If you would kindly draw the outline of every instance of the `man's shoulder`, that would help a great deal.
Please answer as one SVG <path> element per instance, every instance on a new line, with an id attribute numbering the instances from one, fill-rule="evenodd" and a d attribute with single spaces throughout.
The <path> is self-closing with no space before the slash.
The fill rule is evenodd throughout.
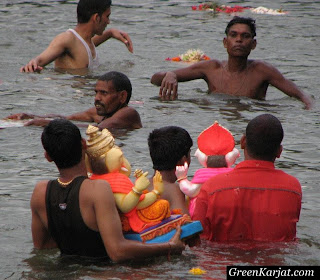
<path id="1" fill-rule="evenodd" d="M 67 45 L 74 42 L 76 39 L 74 35 L 68 30 L 62 32 L 55 36 L 52 42 L 59 43 L 64 43 L 62 44 Z"/>
<path id="2" fill-rule="evenodd" d="M 209 60 L 201 61 L 194 64 L 193 67 L 201 69 L 210 69 L 215 70 L 219 69 L 223 67 L 223 62 L 216 59 L 211 59 Z"/>
<path id="3" fill-rule="evenodd" d="M 127 106 L 118 110 L 113 116 L 114 119 L 116 119 L 122 123 L 123 128 L 141 128 L 142 126 L 140 114 L 138 112 L 135 108 L 128 106 Z"/>
<path id="4" fill-rule="evenodd" d="M 49 180 L 43 180 L 36 183 L 36 184 L 33 191 L 31 199 L 31 209 L 35 210 L 40 208 L 43 207 L 45 199 L 47 188 L 47 187 Z"/>
<path id="5" fill-rule="evenodd" d="M 83 181 L 83 183 L 82 187 L 87 188 L 88 190 L 93 192 L 95 190 L 93 189 L 99 190 L 99 189 L 103 190 L 107 188 L 110 188 L 110 184 L 105 180 L 101 179 L 97 179 L 93 180 L 88 178 Z"/>
<path id="6" fill-rule="evenodd" d="M 275 172 L 278 172 L 280 175 L 281 181 L 285 182 L 286 185 L 294 190 L 298 191 L 296 192 L 301 192 L 301 185 L 298 179 L 294 176 L 285 172 L 285 171 L 278 169 L 276 169 Z"/>
<path id="7" fill-rule="evenodd" d="M 34 189 L 34 193 L 37 192 L 45 192 L 47 188 L 47 186 L 49 182 L 49 180 L 42 180 L 38 182 L 37 182 Z"/>
<path id="8" fill-rule="evenodd" d="M 260 71 L 264 71 L 268 69 L 270 70 L 274 70 L 276 68 L 273 65 L 268 62 L 264 61 L 265 60 L 261 60 L 255 59 L 257 60 L 248 60 L 248 64 L 252 70 L 257 71 L 262 70 Z"/>
<path id="9" fill-rule="evenodd" d="M 137 114 L 139 115 L 138 111 L 134 108 L 131 106 L 127 106 L 122 108 L 118 111 L 121 111 L 125 113 L 126 114 L 131 114 L 129 115 L 133 114 L 135 115 Z"/>

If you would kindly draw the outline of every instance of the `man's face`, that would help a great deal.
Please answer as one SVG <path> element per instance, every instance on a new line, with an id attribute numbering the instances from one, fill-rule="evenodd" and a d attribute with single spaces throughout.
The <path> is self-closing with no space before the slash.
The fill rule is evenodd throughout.
<path id="1" fill-rule="evenodd" d="M 253 49 L 254 49 L 256 45 L 256 41 L 252 36 L 250 28 L 247 24 L 238 23 L 231 26 L 228 33 L 226 38 L 223 39 L 224 47 L 228 49 L 227 50 L 228 54 L 234 56 L 248 56 Z"/>
<path id="2" fill-rule="evenodd" d="M 96 108 L 97 114 L 100 116 L 106 116 L 109 114 L 113 113 L 119 109 L 124 103 L 123 91 L 119 92 L 118 92 L 114 89 L 113 82 L 111 81 L 100 81 L 98 80 L 96 85 L 95 88 L 95 102 L 94 104 Z"/>
<path id="3" fill-rule="evenodd" d="M 107 26 L 110 22 L 110 18 L 109 18 L 111 14 L 111 8 L 108 8 L 102 15 L 97 17 L 97 22 L 98 24 L 96 34 L 98 35 L 102 35 L 103 32 Z"/>

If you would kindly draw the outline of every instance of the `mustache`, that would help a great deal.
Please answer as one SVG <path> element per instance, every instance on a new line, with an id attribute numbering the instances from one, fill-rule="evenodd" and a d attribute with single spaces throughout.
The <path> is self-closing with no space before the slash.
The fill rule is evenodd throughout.
<path id="1" fill-rule="evenodd" d="M 104 104 L 99 101 L 95 101 L 94 103 L 95 107 L 97 105 L 103 106 Z"/>

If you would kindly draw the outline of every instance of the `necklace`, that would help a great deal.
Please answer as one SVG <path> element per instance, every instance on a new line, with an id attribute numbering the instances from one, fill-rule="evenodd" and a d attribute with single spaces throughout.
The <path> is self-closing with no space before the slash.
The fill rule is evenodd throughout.
<path id="1" fill-rule="evenodd" d="M 231 92 L 226 90 L 225 94 L 226 93 L 232 95 L 237 96 L 240 91 L 242 88 L 247 79 L 248 74 L 248 70 L 249 66 L 247 66 L 244 71 L 245 77 L 243 78 L 241 83 L 239 87 L 235 92 Z M 228 70 L 228 68 L 227 70 L 228 64 L 227 64 L 223 66 L 223 68 L 225 71 L 230 73 L 230 78 L 233 79 L 232 75 L 231 74 Z M 226 88 L 224 87 L 226 86 L 222 87 L 223 80 L 222 82 L 223 72 L 224 71 L 221 71 L 221 77 L 220 82 L 221 88 Z"/>
<path id="2" fill-rule="evenodd" d="M 65 186 L 69 185 L 74 179 L 71 180 L 65 183 L 60 180 L 60 178 L 57 179 L 57 180 L 60 185 Z"/>

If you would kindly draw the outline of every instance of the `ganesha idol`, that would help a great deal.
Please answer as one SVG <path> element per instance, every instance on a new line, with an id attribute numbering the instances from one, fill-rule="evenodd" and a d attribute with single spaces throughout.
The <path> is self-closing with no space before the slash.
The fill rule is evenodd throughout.
<path id="1" fill-rule="evenodd" d="M 110 184 L 121 219 L 122 224 L 122 228 L 126 238 L 139 240 L 147 242 L 152 242 L 162 235 L 166 235 L 179 225 L 182 226 L 191 223 L 191 218 L 187 215 L 171 215 L 170 206 L 168 201 L 160 198 L 163 191 L 162 175 L 157 171 L 153 179 L 154 190 L 150 191 L 146 191 L 150 183 L 147 177 L 148 173 L 138 169 L 133 173 L 136 179 L 134 184 L 130 179 L 131 167 L 129 162 L 124 156 L 122 151 L 115 143 L 114 136 L 106 129 L 100 130 L 96 126 L 89 125 L 86 132 L 88 136 L 87 142 L 86 159 L 86 164 L 90 179 L 94 180 L 99 179 L 105 180 Z M 186 236 L 191 233 L 185 231 Z"/>
<path id="2" fill-rule="evenodd" d="M 240 155 L 239 151 L 235 147 L 235 143 L 234 138 L 230 131 L 215 121 L 214 124 L 205 129 L 199 135 L 197 140 L 198 148 L 195 153 L 195 155 L 203 168 L 198 169 L 195 173 L 192 181 L 187 180 L 188 166 L 186 162 L 184 166 L 176 166 L 176 175 L 179 183 L 180 189 L 189 199 L 189 212 L 192 218 L 195 207 L 197 196 L 200 192 L 202 184 L 212 177 L 216 175 L 228 172 L 232 170 L 232 166 Z"/>

